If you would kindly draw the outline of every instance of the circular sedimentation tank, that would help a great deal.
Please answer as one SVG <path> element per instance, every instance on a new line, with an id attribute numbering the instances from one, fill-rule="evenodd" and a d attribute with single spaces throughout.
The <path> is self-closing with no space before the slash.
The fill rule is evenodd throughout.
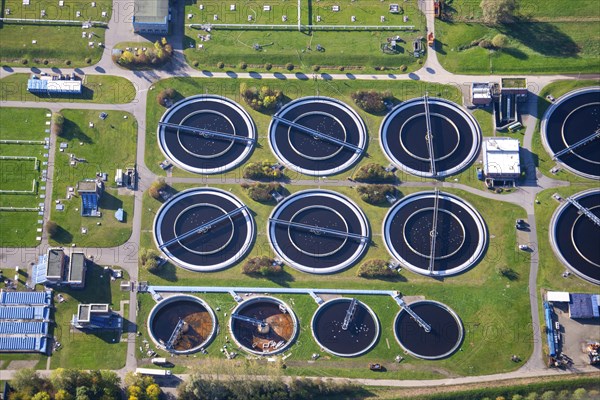
<path id="1" fill-rule="evenodd" d="M 431 133 L 433 138 L 431 146 L 429 145 L 425 98 L 416 98 L 404 102 L 395 107 L 383 120 L 380 129 L 381 146 L 387 158 L 405 172 L 422 177 L 439 178 L 458 173 L 472 163 L 478 155 L 482 136 L 480 128 L 474 117 L 461 107 L 450 101 L 438 98 L 427 98 L 427 104 L 429 109 Z M 433 162 L 436 170 L 432 170 L 431 151 L 433 151 Z"/>
<path id="2" fill-rule="evenodd" d="M 472 206 L 457 196 L 442 192 L 428 191 L 413 194 L 405 197 L 393 205 L 388 212 L 383 222 L 383 234 L 386 247 L 392 256 L 408 269 L 419 274 L 433 276 L 448 276 L 457 274 L 476 264 L 483 254 L 487 246 L 487 230 L 483 218 Z"/>
<path id="3" fill-rule="evenodd" d="M 433 360 L 448 357 L 456 351 L 462 342 L 464 333 L 461 321 L 457 314 L 444 304 L 429 300 L 415 302 L 409 305 L 410 309 L 431 327 L 431 331 L 427 332 L 413 319 L 405 309 L 401 310 L 396 317 L 394 325 L 394 333 L 397 341 L 406 352 L 416 357 Z"/>
<path id="4" fill-rule="evenodd" d="M 542 119 L 541 126 L 541 132 L 542 142 L 547 152 L 568 170 L 578 175 L 592 179 L 600 179 L 600 87 L 590 87 L 572 91 L 561 97 L 548 108 Z"/>
<path id="5" fill-rule="evenodd" d="M 551 220 L 549 232 L 551 245 L 556 255 L 567 268 L 580 277 L 595 284 L 600 286 L 600 247 L 597 242 L 600 235 L 600 228 L 598 220 L 594 221 L 594 217 L 600 219 L 600 189 L 591 189 L 576 194 L 571 197 L 579 206 L 587 210 L 587 214 L 581 211 L 576 205 L 568 201 L 564 201 L 555 212 Z"/>
<path id="6" fill-rule="evenodd" d="M 274 116 L 269 127 L 269 142 L 274 153 L 281 162 L 294 171 L 313 176 L 325 176 L 339 173 L 353 165 L 360 157 L 366 146 L 367 139 L 366 128 L 360 116 L 350 107 L 344 103 L 332 98 L 322 97 L 305 97 L 293 101 L 281 108 Z"/>
<path id="7" fill-rule="evenodd" d="M 232 311 L 232 316 L 230 320 L 230 333 L 236 344 L 246 351 L 258 355 L 268 355 L 281 353 L 292 345 L 298 333 L 298 321 L 292 309 L 284 302 L 276 298 L 263 296 L 247 298 Z M 233 317 L 238 315 L 242 318 Z"/>
<path id="8" fill-rule="evenodd" d="M 302 272 L 321 274 L 338 272 L 354 264 L 362 255 L 367 248 L 370 240 L 368 222 L 363 212 L 353 201 L 333 191 L 316 189 L 298 192 L 288 197 L 278 204 L 271 214 L 268 225 L 268 232 L 270 243 L 276 254 L 290 266 Z"/>
<path id="9" fill-rule="evenodd" d="M 353 357 L 361 355 L 369 351 L 376 343 L 379 337 L 379 324 L 376 314 L 364 303 L 356 301 L 355 308 L 346 326 L 345 321 L 354 299 L 346 298 L 337 298 L 323 303 L 314 314 L 311 324 L 313 336 L 315 340 L 323 349 L 331 354 L 342 357 Z"/>
<path id="10" fill-rule="evenodd" d="M 254 222 L 250 212 L 240 200 L 228 192 L 212 188 L 194 188 L 178 193 L 165 202 L 156 215 L 153 227 L 155 244 L 173 263 L 189 270 L 205 272 L 213 271 L 225 268 L 237 262 L 247 253 L 253 242 L 255 231 Z"/>
<path id="11" fill-rule="evenodd" d="M 249 156 L 253 149 L 256 136 L 256 127 L 249 114 L 237 103 L 224 97 L 213 95 L 198 95 L 183 99 L 168 109 L 161 118 L 157 131 L 157 137 L 159 146 L 164 155 L 180 168 L 190 172 L 202 174 L 211 174 L 222 173 L 239 165 Z"/>
<path id="12" fill-rule="evenodd" d="M 165 348 L 180 320 L 184 323 L 179 334 L 173 344 L 173 349 L 166 349 L 175 354 L 187 354 L 196 352 L 205 347 L 212 341 L 217 330 L 217 321 L 213 311 L 202 299 L 189 295 L 177 295 L 166 298 L 155 305 L 148 316 L 148 327 L 150 338 L 159 348 Z"/>

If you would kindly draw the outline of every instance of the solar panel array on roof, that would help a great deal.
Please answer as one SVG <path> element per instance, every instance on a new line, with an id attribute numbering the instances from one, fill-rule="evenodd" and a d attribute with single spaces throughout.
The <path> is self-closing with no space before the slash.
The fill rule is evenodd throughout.
<path id="1" fill-rule="evenodd" d="M 0 320 L 49 320 L 49 308 L 42 306 L 31 307 L 15 306 L 0 306 Z"/>
<path id="2" fill-rule="evenodd" d="M 45 353 L 47 348 L 47 339 L 44 337 L 0 337 L 0 351 L 22 352 L 41 352 Z"/>
<path id="3" fill-rule="evenodd" d="M 29 322 L 0 322 L 0 334 L 16 334 L 20 335 L 31 334 L 44 334 L 44 335 L 48 333 L 48 322 Z"/>
<path id="4" fill-rule="evenodd" d="M 45 304 L 50 305 L 51 303 L 52 296 L 50 291 L 42 292 L 10 292 L 0 291 L 0 304 L 11 305 L 17 305 L 21 304 L 26 305 L 43 305 Z"/>

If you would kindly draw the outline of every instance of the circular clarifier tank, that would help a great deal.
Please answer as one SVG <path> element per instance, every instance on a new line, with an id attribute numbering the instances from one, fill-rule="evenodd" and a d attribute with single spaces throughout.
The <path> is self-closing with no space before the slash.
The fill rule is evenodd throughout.
<path id="1" fill-rule="evenodd" d="M 351 107 L 335 99 L 324 97 L 305 97 L 293 101 L 286 105 L 274 115 L 269 128 L 269 140 L 272 150 L 280 161 L 293 170 L 307 175 L 324 176 L 339 173 L 353 165 L 361 156 L 366 146 L 367 138 L 365 125 L 361 118 Z"/>
<path id="2" fill-rule="evenodd" d="M 168 297 L 156 304 L 150 312 L 148 319 L 148 327 L 150 338 L 159 348 L 165 348 L 181 320 L 182 325 L 171 349 L 166 349 L 175 354 L 187 354 L 196 352 L 205 347 L 212 341 L 217 329 L 217 321 L 213 311 L 204 301 L 196 297 L 187 295 L 178 295 Z"/>
<path id="3" fill-rule="evenodd" d="M 238 166 L 249 156 L 253 149 L 256 138 L 256 130 L 255 125 L 249 114 L 237 103 L 224 97 L 213 95 L 199 95 L 186 98 L 178 102 L 167 110 L 160 120 L 157 132 L 158 143 L 163 154 L 177 166 L 187 171 L 202 174 L 212 174 L 221 173 Z"/>
<path id="4" fill-rule="evenodd" d="M 482 135 L 479 125 L 472 115 L 456 104 L 447 100 L 438 98 L 416 98 L 402 103 L 394 108 L 383 120 L 380 128 L 381 146 L 388 159 L 404 171 L 417 176 L 439 178 L 458 173 L 469 165 L 478 155 Z M 429 144 L 429 137 L 427 133 L 430 128 L 432 140 Z"/>
<path id="5" fill-rule="evenodd" d="M 550 223 L 550 239 L 554 252 L 566 267 L 580 277 L 595 284 L 600 286 L 600 248 L 598 244 L 600 236 L 600 189 L 592 189 L 575 194 L 569 199 L 573 201 L 565 201 L 555 212 Z"/>
<path id="6" fill-rule="evenodd" d="M 455 352 L 462 342 L 463 336 L 463 328 L 460 319 L 456 313 L 444 304 L 433 301 L 428 300 L 415 302 L 409 305 L 410 309 L 419 317 L 431 327 L 430 332 L 426 332 L 405 309 L 399 311 L 394 324 L 394 331 L 397 341 L 406 352 L 416 357 L 430 360 L 448 357 Z"/>
<path id="7" fill-rule="evenodd" d="M 547 109 L 541 123 L 541 135 L 543 144 L 548 153 L 570 171 L 581 176 L 592 179 L 600 179 L 600 87 L 589 87 L 570 92 L 561 97 Z"/>
<path id="8" fill-rule="evenodd" d="M 154 237 L 157 247 L 175 264 L 190 270 L 205 272 L 214 271 L 225 268 L 237 262 L 246 254 L 254 239 L 254 222 L 249 210 L 242 202 L 230 193 L 215 188 L 194 188 L 179 193 L 169 199 L 158 211 L 154 223 Z"/>
<path id="9" fill-rule="evenodd" d="M 345 298 L 338 298 L 326 302 L 319 307 L 313 317 L 311 324 L 313 336 L 317 343 L 326 351 L 334 355 L 342 357 L 353 357 L 361 355 L 369 351 L 376 343 L 379 337 L 379 324 L 376 314 L 365 304 L 355 299 Z"/>
<path id="10" fill-rule="evenodd" d="M 298 322 L 292 309 L 285 303 L 278 299 L 264 296 L 248 298 L 238 305 L 232 312 L 230 322 L 230 331 L 233 338 L 238 345 L 246 351 L 258 355 L 267 355 L 276 354 L 284 351 L 292 345 L 298 333 Z"/>
<path id="11" fill-rule="evenodd" d="M 335 192 L 317 189 L 298 192 L 288 197 L 276 206 L 269 219 L 268 228 L 269 240 L 276 254 L 290 266 L 303 272 L 318 274 L 324 274 L 338 272 L 354 264 L 362 255 L 370 243 L 368 222 L 362 210 L 351 200 Z"/>
<path id="12" fill-rule="evenodd" d="M 469 268 L 478 262 L 487 247 L 487 231 L 483 218 L 471 205 L 458 197 L 444 192 L 428 191 L 413 194 L 405 197 L 393 205 L 384 219 L 383 226 L 384 242 L 388 250 L 403 266 L 416 273 L 433 276 L 448 276 L 457 274 Z"/>

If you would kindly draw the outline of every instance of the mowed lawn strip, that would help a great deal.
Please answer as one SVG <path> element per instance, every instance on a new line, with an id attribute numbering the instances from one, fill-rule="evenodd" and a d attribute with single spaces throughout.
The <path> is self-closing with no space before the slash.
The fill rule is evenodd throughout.
<path id="1" fill-rule="evenodd" d="M 49 96 L 38 94 L 34 94 L 27 91 L 27 84 L 30 74 L 16 73 L 8 76 L 0 80 L 0 100 L 5 101 L 42 102 L 66 102 L 89 103 L 116 104 L 123 104 L 131 102 L 135 97 L 136 93 L 136 89 L 130 81 L 122 77 L 102 75 L 85 75 L 83 79 L 82 87 L 82 93 L 79 95 L 55 95 Z"/>
<path id="2" fill-rule="evenodd" d="M 54 352 L 51 361 L 51 368 L 104 369 L 121 369 L 125 364 L 127 342 L 120 342 L 120 332 L 109 330 L 92 331 L 87 333 L 71 327 L 70 323 L 73 315 L 77 313 L 77 304 L 107 303 L 113 311 L 120 311 L 120 301 L 129 299 L 129 292 L 120 291 L 120 280 L 111 281 L 110 274 L 100 266 L 88 261 L 88 266 L 85 289 L 63 289 L 59 291 L 67 301 L 60 303 L 55 301 L 54 321 L 55 319 L 54 336 L 62 345 L 60 349 Z"/>
<path id="3" fill-rule="evenodd" d="M 301 33 L 296 29 L 267 28 L 259 29 L 225 29 L 214 26 L 208 31 L 186 27 L 185 53 L 188 63 L 201 69 L 215 70 L 219 62 L 226 64 L 228 70 L 241 71 L 240 64 L 245 63 L 252 69 L 263 69 L 265 64 L 271 64 L 276 71 L 283 70 L 287 63 L 294 64 L 294 70 L 312 74 L 314 65 L 319 65 L 322 71 L 339 71 L 340 66 L 349 71 L 376 72 L 375 67 L 385 67 L 393 73 L 405 73 L 419 68 L 418 60 L 412 53 L 414 39 L 425 36 L 425 19 L 415 1 L 401 3 L 402 13 L 391 14 L 387 3 L 371 0 L 358 3 L 348 3 L 340 4 L 333 1 L 303 1 L 300 18 L 303 25 L 312 24 L 317 26 L 333 25 L 339 29 L 325 31 L 317 29 L 308 32 L 305 28 Z M 197 3 L 187 5 L 185 9 L 186 24 L 265 24 L 278 26 L 298 24 L 298 10 L 296 5 L 274 2 L 255 4 L 236 4 L 236 10 L 230 10 L 230 4 L 214 1 L 202 4 L 202 11 Z M 381 48 L 384 43 L 396 36 L 400 37 L 397 54 L 385 54 Z M 415 30 L 362 30 L 360 26 L 413 26 Z M 263 8 L 266 4 L 272 8 L 267 12 Z M 407 71 L 400 70 L 400 65 L 406 65 Z M 333 11 L 333 6 L 338 6 L 338 11 Z"/>
<path id="4" fill-rule="evenodd" d="M 65 120 L 63 133 L 58 140 L 57 146 L 65 142 L 69 146 L 62 152 L 56 151 L 53 197 L 53 201 L 60 200 L 65 206 L 64 211 L 51 210 L 51 217 L 61 228 L 56 237 L 51 240 L 51 244 L 62 245 L 75 243 L 79 246 L 102 247 L 113 247 L 123 243 L 131 236 L 133 209 L 133 192 L 126 189 L 117 189 L 114 180 L 116 169 L 134 165 L 137 133 L 137 122 L 131 114 L 119 111 L 107 111 L 108 117 L 104 120 L 99 118 L 100 111 L 72 110 L 62 110 Z M 74 187 L 75 195 L 77 182 L 86 179 L 94 179 L 98 172 L 108 173 L 108 179 L 99 202 L 101 217 L 84 217 L 80 216 L 81 200 L 78 195 L 67 200 L 67 187 Z M 114 215 L 118 208 L 123 208 L 125 212 L 125 222 L 118 222 Z M 70 165 L 70 154 L 74 154 L 77 158 L 86 160 L 86 162 L 78 162 L 75 167 Z M 88 230 L 87 235 L 81 232 L 82 227 Z M 95 127 L 88 126 L 91 121 Z"/>
<path id="5" fill-rule="evenodd" d="M 18 207 L 35 208 L 44 200 L 39 198 L 38 194 L 45 192 L 39 190 L 44 184 L 41 180 L 41 170 L 46 168 L 42 163 L 47 160 L 43 154 L 48 152 L 42 144 L 0 144 L 0 155 L 19 157 L 36 157 L 39 165 L 34 170 L 35 160 L 0 160 L 0 190 L 32 190 L 34 178 L 36 182 L 35 191 L 31 194 L 0 194 L 0 207 Z M 50 112 L 46 109 L 12 108 L 2 107 L 0 111 L 0 140 L 27 140 L 44 141 L 44 138 L 51 135 L 44 131 L 50 127 L 44 124 L 51 119 L 45 116 Z M 36 237 L 41 235 L 35 231 L 43 226 L 36 222 L 42 218 L 37 211 L 0 211 L 0 247 L 32 247 L 38 244 Z"/>
<path id="6" fill-rule="evenodd" d="M 456 0 L 446 7 L 453 21 L 436 20 L 436 49 L 440 61 L 444 68 L 455 73 L 479 74 L 484 73 L 531 73 L 539 74 L 562 73 L 595 73 L 599 72 L 600 33 L 597 28 L 600 17 L 600 8 L 592 1 L 583 0 L 575 6 L 569 0 L 557 0 L 550 2 L 517 0 L 518 10 L 515 22 L 495 27 L 490 27 L 482 24 L 481 10 L 477 3 L 466 0 Z M 491 40 L 498 32 L 507 35 L 510 41 L 505 48 L 491 51 L 475 45 L 469 47 L 473 41 L 484 39 Z"/>

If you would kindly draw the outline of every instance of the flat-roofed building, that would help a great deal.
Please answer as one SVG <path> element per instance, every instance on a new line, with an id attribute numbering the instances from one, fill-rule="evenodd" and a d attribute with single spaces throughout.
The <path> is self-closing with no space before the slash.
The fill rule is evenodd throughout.
<path id="1" fill-rule="evenodd" d="M 78 304 L 77 314 L 73 315 L 71 323 L 72 326 L 79 329 L 122 329 L 122 320 L 121 316 L 113 312 L 110 308 L 108 304 Z"/>
<path id="2" fill-rule="evenodd" d="M 66 256 L 63 250 L 59 248 L 51 248 L 47 251 L 46 266 L 46 271 L 45 275 L 48 283 L 58 283 L 62 282 L 63 278 L 64 271 L 66 263 Z"/>
<path id="3" fill-rule="evenodd" d="M 84 253 L 80 252 L 73 252 L 70 257 L 69 264 L 69 269 L 68 284 L 72 287 L 80 288 L 84 287 L 85 283 L 86 263 L 86 259 Z"/>
<path id="4" fill-rule="evenodd" d="M 485 106 L 491 104 L 493 99 L 492 96 L 491 83 L 481 83 L 473 82 L 471 88 L 471 101 L 473 105 L 480 105 Z"/>
<path id="5" fill-rule="evenodd" d="M 43 76 L 39 77 L 32 75 L 27 84 L 27 90 L 31 93 L 44 94 L 48 95 L 57 94 L 82 94 L 82 81 L 77 79 L 56 79 L 56 77 L 50 76 Z"/>
<path id="6" fill-rule="evenodd" d="M 487 179 L 509 182 L 514 182 L 519 178 L 521 173 L 519 152 L 520 146 L 518 140 L 506 137 L 495 137 L 484 140 L 483 156 L 484 173 Z"/>
<path id="7" fill-rule="evenodd" d="M 133 24 L 134 32 L 139 33 L 162 34 L 168 34 L 169 30 L 169 0 L 135 0 L 134 3 Z"/>

